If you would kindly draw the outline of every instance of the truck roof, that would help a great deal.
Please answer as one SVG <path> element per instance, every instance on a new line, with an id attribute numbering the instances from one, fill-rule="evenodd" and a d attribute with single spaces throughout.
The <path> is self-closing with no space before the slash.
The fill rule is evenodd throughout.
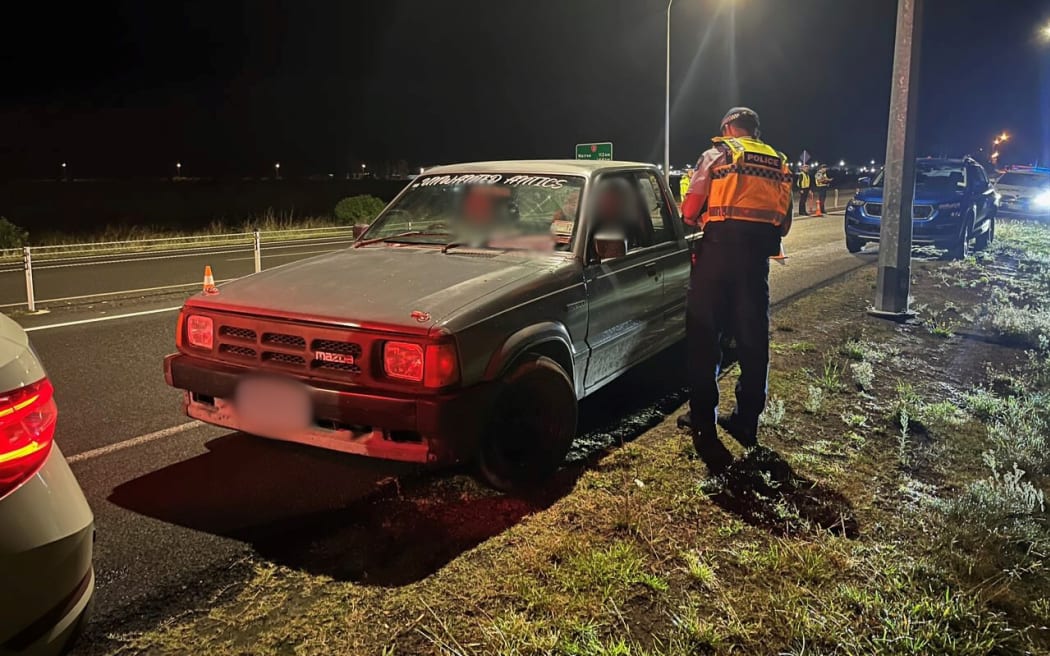
<path id="1" fill-rule="evenodd" d="M 432 167 L 422 172 L 422 176 L 472 173 L 508 173 L 562 175 L 575 175 L 588 177 L 601 170 L 621 168 L 654 168 L 653 164 L 625 161 L 607 160 L 550 159 L 552 160 L 514 160 L 465 163 Z"/>

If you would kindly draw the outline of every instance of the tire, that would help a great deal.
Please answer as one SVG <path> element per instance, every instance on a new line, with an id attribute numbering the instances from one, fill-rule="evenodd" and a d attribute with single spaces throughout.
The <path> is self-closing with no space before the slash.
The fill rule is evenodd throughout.
<path id="1" fill-rule="evenodd" d="M 861 251 L 866 242 L 863 240 L 853 237 L 847 235 L 845 239 L 846 247 L 847 251 L 851 253 L 857 253 Z"/>
<path id="2" fill-rule="evenodd" d="M 562 367 L 550 358 L 530 354 L 518 362 L 502 381 L 503 387 L 494 405 L 492 415 L 480 445 L 478 463 L 480 476 L 491 487 L 504 492 L 518 492 L 534 487 L 554 474 L 563 463 L 576 433 L 578 406 L 572 381 Z"/>
<path id="3" fill-rule="evenodd" d="M 945 257 L 950 260 L 962 260 L 966 258 L 969 253 L 969 244 L 972 234 L 972 221 L 968 219 L 963 225 L 961 234 L 955 243 L 950 246 Z"/>
<path id="4" fill-rule="evenodd" d="M 989 225 L 987 230 L 983 233 L 976 236 L 975 243 L 975 250 L 982 251 L 986 249 L 994 240 L 996 221 L 994 216 L 989 219 Z"/>

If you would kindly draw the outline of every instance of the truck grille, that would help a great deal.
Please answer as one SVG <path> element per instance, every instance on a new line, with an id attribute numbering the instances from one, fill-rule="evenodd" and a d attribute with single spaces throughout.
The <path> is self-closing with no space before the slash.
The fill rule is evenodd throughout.
<path id="1" fill-rule="evenodd" d="M 347 330 L 297 325 L 277 320 L 256 319 L 219 315 L 214 317 L 217 327 L 217 346 L 215 357 L 219 360 L 239 365 L 254 364 L 262 368 L 346 380 L 355 379 L 363 373 L 363 356 L 366 351 L 360 343 L 364 335 L 356 335 Z M 323 357 L 314 354 L 323 353 Z"/>
<path id="2" fill-rule="evenodd" d="M 933 212 L 933 207 L 929 205 L 913 205 L 913 219 L 925 219 L 930 217 Z M 881 217 L 883 213 L 883 203 L 868 202 L 864 205 L 865 213 L 873 217 Z"/>

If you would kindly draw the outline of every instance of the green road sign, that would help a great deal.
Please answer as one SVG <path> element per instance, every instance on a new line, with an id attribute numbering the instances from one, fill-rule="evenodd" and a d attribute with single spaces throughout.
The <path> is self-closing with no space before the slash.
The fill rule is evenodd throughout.
<path id="1" fill-rule="evenodd" d="M 591 160 L 613 160 L 613 144 L 610 142 L 602 142 L 600 143 L 588 143 L 576 145 L 576 159 Z"/>

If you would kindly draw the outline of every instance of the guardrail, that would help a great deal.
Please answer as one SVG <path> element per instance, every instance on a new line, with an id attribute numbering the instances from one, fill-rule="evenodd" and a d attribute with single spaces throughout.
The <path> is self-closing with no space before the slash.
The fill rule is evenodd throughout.
<path id="1" fill-rule="evenodd" d="M 321 252 L 347 246 L 353 241 L 353 226 L 329 227 L 247 232 L 185 237 L 171 237 L 47 246 L 0 250 L 0 274 L 24 273 L 25 301 L 0 304 L 0 308 L 25 307 L 31 312 L 36 312 L 39 303 L 64 302 L 140 292 L 158 292 L 192 286 L 199 283 L 166 284 L 137 289 L 121 289 L 73 296 L 37 299 L 34 272 L 152 262 L 229 255 L 250 252 L 255 274 L 262 271 L 263 250 L 280 257 L 283 250 L 294 256 L 293 250 L 316 245 Z"/>

